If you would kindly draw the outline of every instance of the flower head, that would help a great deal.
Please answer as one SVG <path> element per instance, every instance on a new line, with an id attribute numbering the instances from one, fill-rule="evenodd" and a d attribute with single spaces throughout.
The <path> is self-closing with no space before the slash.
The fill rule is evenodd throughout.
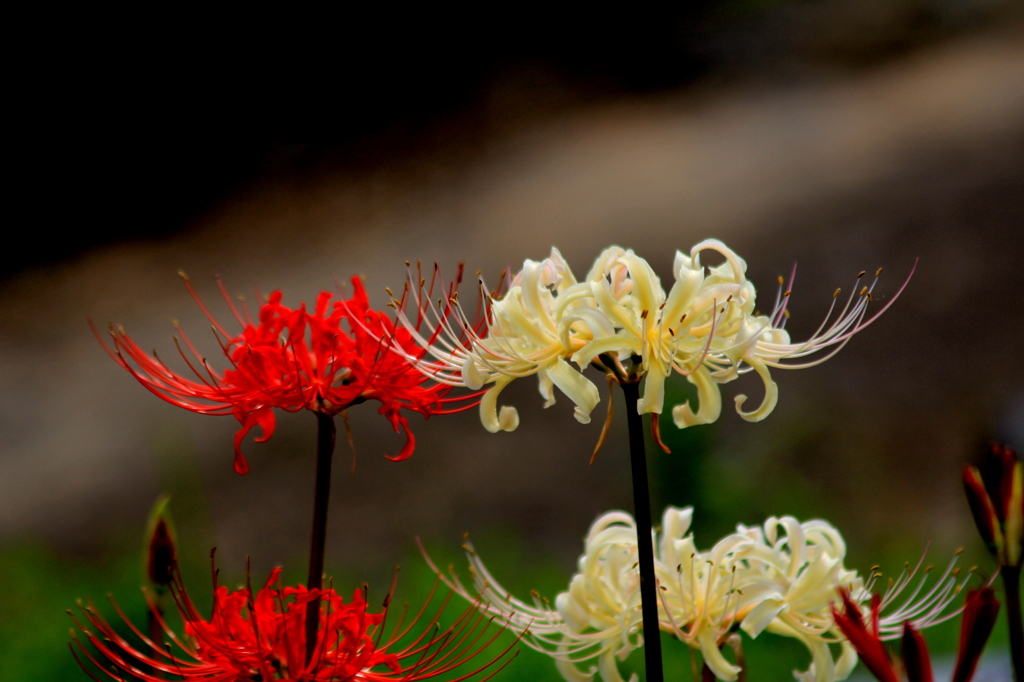
<path id="1" fill-rule="evenodd" d="M 701 652 L 706 665 L 721 680 L 735 680 L 741 671 L 720 652 L 728 637 L 737 627 L 753 638 L 765 632 L 799 639 L 813 656 L 810 670 L 797 675 L 800 680 L 823 682 L 845 679 L 856 663 L 856 653 L 835 625 L 832 612 L 842 587 L 854 602 L 862 603 L 872 598 L 870 590 L 878 573 L 866 580 L 844 565 L 846 546 L 839 531 L 823 520 L 800 522 L 791 517 L 770 518 L 760 527 L 742 526 L 706 551 L 697 549 L 690 529 L 692 509 L 667 508 L 659 531 L 653 534 L 661 629 Z M 567 591 L 559 594 L 552 605 L 535 594 L 531 604 L 515 598 L 491 575 L 471 544 L 466 545 L 474 589 L 464 587 L 456 575 L 442 576 L 455 591 L 469 600 L 480 594 L 481 606 L 507 620 L 511 629 L 522 633 L 527 644 L 553 657 L 560 672 L 571 682 L 585 682 L 598 672 L 605 682 L 622 681 L 616 663 L 642 644 L 636 523 L 626 512 L 609 512 L 596 519 L 587 535 L 583 554 Z M 909 568 L 893 583 L 878 603 L 892 612 L 879 616 L 879 637 L 898 637 L 905 620 L 921 628 L 948 618 L 947 607 L 963 584 L 952 564 L 940 578 L 928 586 L 929 572 Z M 833 655 L 832 645 L 841 647 L 838 658 Z M 900 598 L 911 587 L 910 598 Z"/>
<path id="2" fill-rule="evenodd" d="M 393 460 L 403 460 L 412 454 L 415 444 L 404 410 L 428 416 L 447 412 L 449 387 L 428 381 L 409 361 L 425 354 L 404 328 L 396 328 L 386 314 L 372 310 L 359 278 L 352 278 L 353 297 L 333 301 L 333 293 L 321 292 L 312 311 L 303 304 L 294 309 L 283 305 L 281 291 L 272 292 L 253 320 L 245 306 L 237 307 L 218 280 L 219 287 L 242 331 L 233 334 L 220 324 L 198 297 L 187 276 L 183 275 L 187 288 L 210 321 L 229 366 L 220 373 L 211 367 L 179 326 L 175 344 L 194 377 L 183 376 L 170 369 L 155 353 L 150 357 L 119 327 L 111 327 L 112 349 L 103 344 L 113 358 L 149 390 L 170 403 L 201 414 L 232 415 L 242 424 L 235 436 L 235 470 L 242 475 L 249 470 L 240 446 L 247 433 L 258 424 L 263 432 L 256 442 L 264 442 L 272 436 L 276 423 L 274 408 L 292 412 L 304 409 L 334 415 L 369 399 L 380 403 L 379 412 L 389 420 L 396 432 L 405 431 L 407 443 Z"/>
<path id="3" fill-rule="evenodd" d="M 423 278 L 413 274 L 401 300 L 395 301 L 399 320 L 409 331 L 426 319 L 431 333 L 414 336 L 428 354 L 411 359 L 426 375 L 451 385 L 465 385 L 475 390 L 491 383 L 480 404 L 481 420 L 490 432 L 516 429 L 519 417 L 512 406 L 497 407 L 498 394 L 514 379 L 536 374 L 546 407 L 554 403 L 554 386 L 574 401 L 576 419 L 585 424 L 601 398 L 596 387 L 581 371 L 591 365 L 620 381 L 647 381 L 637 411 L 659 415 L 664 409 L 664 381 L 675 371 L 697 387 L 699 406 L 695 411 L 688 403 L 674 406 L 671 413 L 678 428 L 716 421 L 722 408 L 718 385 L 754 370 L 764 383 L 765 395 L 757 409 L 743 410 L 746 396 L 736 396 L 736 408 L 742 418 L 758 422 L 774 409 L 778 393 L 770 369 L 810 367 L 829 358 L 889 307 L 904 287 L 874 316 L 866 316 L 880 269 L 871 285 L 860 285 L 860 278 L 843 305 L 836 290 L 828 315 L 810 338 L 794 344 L 785 329 L 790 290 L 780 289 L 770 314 L 756 312 L 756 288 L 745 278 L 746 262 L 720 241 L 710 239 L 696 244 L 688 254 L 677 251 L 673 271 L 675 282 L 667 294 L 650 265 L 632 251 L 613 246 L 602 252 L 585 278 L 578 281 L 556 248 L 542 261 L 526 260 L 520 273 L 508 278 L 508 292 L 489 291 L 480 279 L 482 316 L 471 320 L 454 294 L 434 307 Z M 711 251 L 725 258 L 718 266 L 706 266 L 700 258 Z"/>
<path id="4" fill-rule="evenodd" d="M 992 446 L 986 465 L 984 473 L 974 466 L 965 467 L 963 473 L 964 487 L 977 528 L 990 551 L 1001 566 L 1018 567 L 1022 564 L 1022 544 L 1024 540 L 1024 464 L 1011 449 L 997 444 Z"/>
<path id="5" fill-rule="evenodd" d="M 304 587 L 282 587 L 279 583 L 280 569 L 274 569 L 264 587 L 255 594 L 250 586 L 232 592 L 223 586 L 215 587 L 212 616 L 203 619 L 190 599 L 177 573 L 171 587 L 185 629 L 181 635 L 173 630 L 147 592 L 147 599 L 167 642 L 156 642 L 131 623 L 114 602 L 114 609 L 142 644 L 142 648 L 129 641 L 107 622 L 93 605 L 81 606 L 85 623 L 72 614 L 75 623 L 95 653 L 76 635 L 71 652 L 93 680 L 131 678 L 148 682 L 163 680 L 205 680 L 223 682 L 286 680 L 293 682 L 374 682 L 421 680 L 451 672 L 481 652 L 497 635 L 487 635 L 490 623 L 471 608 L 444 630 L 437 624 L 447 598 L 420 633 L 412 632 L 418 620 L 426 613 L 430 599 L 410 624 L 398 623 L 387 636 L 384 630 L 390 595 L 381 613 L 370 613 L 364 590 L 356 590 L 348 602 L 332 589 L 308 590 Z M 317 644 L 307 663 L 305 615 L 307 604 L 318 597 L 321 603 Z M 480 667 L 455 679 L 462 680 L 507 664 L 510 647 Z"/>

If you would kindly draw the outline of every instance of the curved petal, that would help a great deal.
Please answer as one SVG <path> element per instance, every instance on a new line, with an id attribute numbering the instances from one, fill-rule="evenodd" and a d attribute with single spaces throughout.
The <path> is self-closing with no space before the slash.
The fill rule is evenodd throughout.
<path id="1" fill-rule="evenodd" d="M 608 280 L 602 279 L 591 284 L 592 291 L 595 299 L 605 315 L 616 322 L 633 336 L 640 337 L 641 330 L 636 320 L 635 314 L 616 300 L 612 294 Z"/>
<path id="2" fill-rule="evenodd" d="M 688 270 L 682 273 L 682 278 L 678 277 L 670 291 L 664 308 L 662 312 L 662 318 L 669 328 L 675 329 L 680 317 L 693 300 L 703 281 L 703 274 L 699 271 Z"/>
<path id="3" fill-rule="evenodd" d="M 558 671 L 567 682 L 592 682 L 596 670 L 591 666 L 591 672 L 587 673 L 582 671 L 572 662 L 556 655 L 554 658 L 556 668 Z M 560 647 L 560 651 L 565 647 Z"/>
<path id="4" fill-rule="evenodd" d="M 626 252 L 621 247 L 615 246 L 611 246 L 602 251 L 596 259 L 591 269 L 586 276 L 586 281 L 591 282 L 595 282 L 605 277 L 610 269 L 613 262 Z"/>
<path id="5" fill-rule="evenodd" d="M 467 388 L 473 391 L 480 390 L 487 381 L 486 375 L 477 367 L 476 358 L 471 354 L 467 354 L 466 360 L 463 364 L 461 372 L 461 377 Z"/>
<path id="6" fill-rule="evenodd" d="M 627 251 L 619 260 L 626 264 L 634 284 L 632 296 L 639 305 L 641 312 L 646 311 L 650 314 L 652 321 L 654 314 L 665 300 L 665 294 L 661 286 L 660 280 L 645 259 L 636 255 L 631 251 Z"/>
<path id="7" fill-rule="evenodd" d="M 556 401 L 554 390 L 554 385 L 548 375 L 546 370 L 540 370 L 538 373 L 538 391 L 545 400 L 543 408 L 548 408 L 554 405 Z"/>
<path id="8" fill-rule="evenodd" d="M 573 324 L 579 322 L 585 324 L 589 330 L 592 339 L 599 339 L 605 337 L 612 337 L 615 333 L 614 328 L 610 320 L 597 308 L 583 307 L 578 307 L 571 310 L 571 314 L 562 316 L 558 321 L 557 329 L 560 340 L 564 349 L 568 351 L 572 349 L 570 330 Z"/>
<path id="9" fill-rule="evenodd" d="M 576 404 L 575 417 L 581 423 L 585 424 L 590 422 L 590 413 L 600 401 L 600 394 L 596 386 L 582 375 L 579 371 L 574 370 L 564 359 L 559 358 L 553 366 L 547 369 L 547 374 L 551 381 L 568 397 Z"/>
<path id="10" fill-rule="evenodd" d="M 701 251 L 706 250 L 714 250 L 724 256 L 729 264 L 735 280 L 739 281 L 743 280 L 747 268 L 745 261 L 721 241 L 717 239 L 707 239 L 693 246 L 691 250 L 691 262 L 699 262 L 698 256 Z"/>
<path id="11" fill-rule="evenodd" d="M 662 372 L 658 363 L 652 363 L 651 367 L 646 376 L 643 393 L 642 397 L 638 403 L 637 410 L 640 415 L 651 413 L 661 414 L 664 406 L 664 387 L 666 379 L 666 375 Z"/>
<path id="12" fill-rule="evenodd" d="M 847 641 L 841 642 L 841 654 L 835 665 L 834 680 L 837 682 L 847 679 L 858 662 L 858 658 L 855 648 Z"/>
<path id="13" fill-rule="evenodd" d="M 611 352 L 618 354 L 621 350 L 627 350 L 636 353 L 641 353 L 641 347 L 638 337 L 621 333 L 613 336 L 598 338 L 588 343 L 571 357 L 572 361 L 582 368 L 587 366 L 594 358 L 604 353 Z"/>
<path id="14" fill-rule="evenodd" d="M 753 422 L 761 421 L 771 413 L 776 405 L 778 397 L 778 387 L 771 378 L 769 370 L 763 361 L 755 358 L 748 362 L 761 378 L 765 387 L 765 395 L 760 406 L 754 410 L 746 413 L 741 409 L 747 398 L 746 395 L 739 395 L 735 397 L 736 410 L 742 419 Z"/>
<path id="15" fill-rule="evenodd" d="M 242 424 L 234 437 L 234 448 L 235 452 L 234 467 L 236 473 L 243 475 L 247 474 L 249 470 L 247 462 L 241 450 L 242 441 L 253 427 L 260 426 L 262 434 L 254 440 L 261 443 L 271 439 L 276 427 L 276 419 L 272 409 L 268 406 L 245 413 L 244 418 L 236 413 L 236 417 Z"/>
<path id="16" fill-rule="evenodd" d="M 679 428 L 685 428 L 692 425 L 712 423 L 720 416 L 721 408 L 721 395 L 718 387 L 707 368 L 702 367 L 687 377 L 688 381 L 697 387 L 699 407 L 695 414 L 688 402 L 683 404 L 673 407 L 672 412 L 674 423 Z"/>
<path id="17" fill-rule="evenodd" d="M 497 398 L 501 391 L 513 380 L 509 377 L 498 377 L 491 388 L 482 396 L 480 404 L 480 415 L 481 421 L 486 430 L 492 433 L 496 433 L 500 431 L 513 431 L 519 426 L 519 418 L 516 409 L 510 406 L 502 406 L 499 414 L 497 408 Z"/>
<path id="18" fill-rule="evenodd" d="M 613 649 L 609 648 L 602 654 L 598 660 L 598 666 L 602 680 L 605 682 L 625 682 L 617 666 Z M 630 677 L 632 682 L 634 678 Z"/>
<path id="19" fill-rule="evenodd" d="M 699 633 L 697 637 L 705 663 L 720 681 L 731 682 L 737 679 L 740 668 L 731 664 L 724 656 L 719 648 L 716 635 L 713 631 L 705 629 Z"/>
<path id="20" fill-rule="evenodd" d="M 541 280 L 543 272 L 542 264 L 527 259 L 523 264 L 521 294 L 523 304 L 528 314 L 550 332 L 555 332 L 555 326 L 541 299 L 542 293 L 547 293 Z"/>
<path id="21" fill-rule="evenodd" d="M 765 599 L 752 609 L 743 620 L 741 627 L 751 638 L 756 638 L 768 625 L 773 620 L 780 614 L 785 607 L 785 603 L 779 599 Z"/>
<path id="22" fill-rule="evenodd" d="M 408 426 L 408 421 L 399 413 L 396 419 L 391 420 L 397 433 L 400 429 L 405 431 L 406 437 L 406 442 L 401 451 L 396 456 L 385 455 L 386 458 L 392 461 L 402 461 L 411 456 L 415 448 L 415 438 Z"/>

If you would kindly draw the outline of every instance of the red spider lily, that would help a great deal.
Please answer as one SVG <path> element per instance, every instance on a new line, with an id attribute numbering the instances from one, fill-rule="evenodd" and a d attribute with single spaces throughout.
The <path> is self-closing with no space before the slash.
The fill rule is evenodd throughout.
<path id="1" fill-rule="evenodd" d="M 313 312 L 308 312 L 304 303 L 294 310 L 283 305 L 281 291 L 272 292 L 254 322 L 245 306 L 236 307 L 219 281 L 220 289 L 242 331 L 234 336 L 219 323 L 200 300 L 186 275 L 182 274 L 188 290 L 212 324 L 230 368 L 218 373 L 210 367 L 181 328 L 175 339 L 178 351 L 194 374 L 194 379 L 175 373 L 155 353 L 150 357 L 119 327 L 112 327 L 113 349 L 103 344 L 108 353 L 152 393 L 175 405 L 202 414 L 235 416 L 242 425 L 235 435 L 235 470 L 242 475 L 249 469 L 241 450 L 242 439 L 257 424 L 263 432 L 255 441 L 264 443 L 272 436 L 276 424 L 273 407 L 291 412 L 306 409 L 333 416 L 370 399 L 381 403 L 379 411 L 390 421 L 396 432 L 405 431 L 407 441 L 399 454 L 388 459 L 402 461 L 411 455 L 416 444 L 403 410 L 418 412 L 425 417 L 468 409 L 477 404 L 477 395 L 446 399 L 451 387 L 431 382 L 413 365 L 425 352 L 405 328 L 396 328 L 386 314 L 372 310 L 359 278 L 353 278 L 353 297 L 332 302 L 333 294 L 325 291 L 318 296 Z M 445 409 L 448 402 L 468 402 L 456 409 Z"/>
<path id="2" fill-rule="evenodd" d="M 873 598 L 869 625 L 865 623 L 858 607 L 847 591 L 840 589 L 844 611 L 833 608 L 833 616 L 836 624 L 852 645 L 872 675 L 882 682 L 900 682 L 897 665 L 890 658 L 878 633 L 878 614 L 880 601 L 877 595 Z M 972 678 L 978 661 L 994 626 L 1000 605 L 990 587 L 969 591 L 962 615 L 959 651 L 951 682 L 968 682 Z M 923 636 L 907 622 L 904 626 L 902 642 L 902 666 L 908 682 L 933 682 L 930 658 Z"/>
<path id="3" fill-rule="evenodd" d="M 419 634 L 411 633 L 434 597 L 433 591 L 415 619 L 405 625 L 402 618 L 385 638 L 385 624 L 390 594 L 381 613 L 369 613 L 364 590 L 357 590 L 348 604 L 333 589 L 309 590 L 302 586 L 282 588 L 279 584 L 280 569 L 275 569 L 262 589 L 254 595 L 251 585 L 233 592 L 222 586 L 215 587 L 212 616 L 204 620 L 186 593 L 177 572 L 171 588 L 185 628 L 183 637 L 171 628 L 147 591 L 147 600 L 167 642 L 162 645 L 133 625 L 112 599 L 115 610 L 142 644 L 142 648 L 132 644 L 105 620 L 93 605 L 80 606 L 88 624 L 69 614 L 96 652 L 75 635 L 71 653 L 93 681 L 112 680 L 239 682 L 282 680 L 294 682 L 378 682 L 422 680 L 454 671 L 488 647 L 504 629 L 486 635 L 492 623 L 472 606 L 444 631 L 437 622 L 448 601 L 447 597 Z M 321 601 L 320 622 L 314 655 L 306 662 L 306 605 L 317 598 Z M 452 680 L 458 682 L 486 672 L 486 680 L 510 662 L 513 643 L 481 666 Z"/>

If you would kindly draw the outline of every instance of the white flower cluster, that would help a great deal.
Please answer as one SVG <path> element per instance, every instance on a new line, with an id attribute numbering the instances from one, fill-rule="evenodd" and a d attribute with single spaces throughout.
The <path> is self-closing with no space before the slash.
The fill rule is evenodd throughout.
<path id="1" fill-rule="evenodd" d="M 821 519 L 801 523 L 792 517 L 770 518 L 760 527 L 740 526 L 705 552 L 696 548 L 690 528 L 693 508 L 669 508 L 664 513 L 660 532 L 652 533 L 659 598 L 659 627 L 701 652 L 706 664 L 720 680 L 735 680 L 741 670 L 720 652 L 726 637 L 737 627 L 753 638 L 765 632 L 796 638 L 808 647 L 812 661 L 808 671 L 794 673 L 801 682 L 831 682 L 847 678 L 858 657 L 833 622 L 832 606 L 839 601 L 838 588 L 847 589 L 858 604 L 870 603 L 874 572 L 866 581 L 855 571 L 845 567 L 846 544 L 838 530 Z M 637 530 L 632 515 L 615 510 L 597 518 L 586 537 L 585 548 L 567 591 L 558 595 L 553 606 L 535 594 L 531 604 L 515 598 L 496 581 L 468 541 L 466 547 L 474 588 L 463 586 L 457 576 L 438 573 L 456 592 L 500 617 L 532 647 L 553 657 L 559 671 L 568 682 L 589 682 L 597 672 L 605 682 L 623 682 L 616 662 L 643 644 L 637 553 Z M 955 615 L 945 611 L 967 578 L 958 579 L 954 559 L 943 575 L 926 590 L 927 570 L 917 579 L 917 569 L 907 571 L 891 584 L 882 599 L 883 608 L 891 606 L 904 589 L 915 583 L 911 596 L 892 613 L 880 617 L 880 632 L 890 637 L 898 636 L 905 621 L 921 628 Z"/>
<path id="2" fill-rule="evenodd" d="M 423 358 L 409 358 L 427 375 L 440 382 L 478 390 L 490 384 L 480 403 L 481 421 L 490 432 L 515 430 L 520 420 L 514 406 L 498 406 L 498 395 L 512 380 L 536 374 L 546 407 L 555 403 L 555 386 L 575 403 L 576 420 L 586 424 L 600 397 L 597 387 L 580 372 L 591 365 L 624 379 L 622 363 L 637 358 L 638 365 L 629 369 L 647 380 L 637 410 L 642 414 L 663 412 L 665 379 L 674 371 L 686 377 L 698 390 L 698 409 L 686 403 L 671 408 L 677 428 L 714 422 L 722 412 L 719 384 L 730 382 L 740 374 L 755 370 L 764 384 L 765 394 L 758 408 L 744 412 L 745 395 L 735 397 L 736 409 L 745 420 L 761 421 L 774 409 L 778 393 L 769 368 L 802 368 L 823 362 L 886 309 L 865 320 L 873 284 L 853 289 L 837 317 L 830 323 L 839 298 L 837 290 L 828 314 L 815 334 L 802 343 L 792 343 L 785 328 L 789 292 L 780 290 L 770 314 L 755 313 L 756 289 L 745 277 L 746 262 L 721 242 L 710 238 L 695 245 L 688 255 L 677 251 L 673 268 L 675 282 L 667 294 L 649 264 L 632 251 L 613 246 L 602 252 L 582 282 L 577 280 L 556 248 L 541 262 L 526 260 L 521 271 L 510 279 L 508 292 L 498 299 L 480 282 L 485 304 L 483 320 L 475 323 L 451 294 L 435 308 L 422 280 L 411 279 L 406 301 L 394 301 L 400 322 L 428 352 Z M 725 260 L 714 268 L 702 265 L 701 254 L 709 251 L 719 253 Z M 828 355 L 809 362 L 784 363 L 828 349 Z M 411 303 L 416 312 L 410 319 L 404 304 Z"/>

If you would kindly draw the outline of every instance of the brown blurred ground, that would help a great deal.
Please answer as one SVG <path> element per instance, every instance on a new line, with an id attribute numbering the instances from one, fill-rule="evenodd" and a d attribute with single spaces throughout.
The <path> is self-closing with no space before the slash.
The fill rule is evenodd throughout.
<path id="1" fill-rule="evenodd" d="M 728 410 L 707 435 L 710 479 L 723 488 L 722 499 L 745 498 L 741 521 L 798 510 L 835 521 L 862 551 L 921 537 L 944 549 L 974 541 L 958 488 L 958 466 L 983 439 L 1000 436 L 1024 448 L 1024 363 L 1018 350 L 1024 329 L 1024 274 L 1024 36 L 1012 24 L 937 40 L 856 68 L 770 81 L 725 78 L 661 93 L 534 107 L 530 88 L 498 90 L 482 105 L 526 112 L 513 122 L 434 142 L 367 168 L 320 163 L 299 172 L 267 173 L 226 198 L 184 230 L 168 237 L 95 249 L 67 263 L 24 271 L 2 285 L 0 346 L 0 541 L 38 536 L 69 551 L 91 551 L 116 525 L 135 528 L 162 487 L 191 489 L 225 565 L 237 569 L 248 552 L 259 567 L 303 556 L 312 482 L 313 417 L 284 415 L 273 441 L 245 446 L 253 472 L 243 479 L 230 470 L 233 419 L 192 416 L 152 397 L 107 358 L 89 333 L 84 318 L 122 322 L 140 345 L 173 355 L 171 317 L 202 340 L 206 326 L 174 272 L 187 269 L 204 299 L 215 301 L 214 272 L 239 293 L 283 289 L 287 302 L 308 301 L 338 278 L 364 274 L 375 303 L 384 304 L 383 286 L 400 287 L 406 258 L 494 273 L 558 247 L 578 273 L 611 242 L 638 250 L 667 281 L 674 251 L 711 236 L 723 239 L 748 260 L 750 277 L 766 298 L 774 294 L 774 278 L 799 262 L 792 326 L 796 339 L 814 330 L 836 286 L 848 287 L 859 270 L 887 267 L 880 291 L 891 295 L 919 256 L 918 272 L 895 308 L 823 367 L 777 375 L 780 405 L 765 423 L 750 425 Z M 376 566 L 409 549 L 413 534 L 455 544 L 464 530 L 513 529 L 530 544 L 571 560 L 591 519 L 604 510 L 631 505 L 622 429 L 617 427 L 594 468 L 585 466 L 600 425 L 578 426 L 564 400 L 546 413 L 529 379 L 503 394 L 520 409 L 522 425 L 515 434 L 487 435 L 473 413 L 412 424 L 420 443 L 412 460 L 396 465 L 380 457 L 401 444 L 368 405 L 351 411 L 359 457 L 355 480 L 347 477 L 348 452 L 338 449 L 328 560 Z M 756 381 L 725 386 L 726 406 L 738 391 L 758 392 Z M 711 506 L 703 514 L 728 520 L 730 510 Z M 191 461 L 202 469 L 198 484 L 187 474 Z"/>

